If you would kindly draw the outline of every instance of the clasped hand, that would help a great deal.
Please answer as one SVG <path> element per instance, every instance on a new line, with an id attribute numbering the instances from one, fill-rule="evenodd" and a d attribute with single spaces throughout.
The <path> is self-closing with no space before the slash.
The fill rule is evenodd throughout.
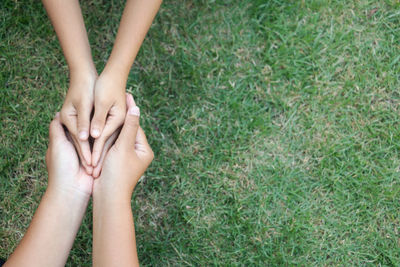
<path id="1" fill-rule="evenodd" d="M 121 77 L 116 77 L 111 73 L 102 73 L 98 78 L 95 71 L 87 72 L 78 72 L 76 73 L 71 71 L 70 86 L 65 101 L 61 110 L 60 119 L 62 124 L 66 126 L 69 132 L 81 162 L 87 174 L 98 177 L 101 171 L 105 154 L 115 140 L 117 134 L 114 134 L 124 121 L 126 112 L 125 93 L 125 83 Z M 94 138 L 92 152 L 89 143 L 89 135 Z M 91 113 L 94 108 L 93 118 L 91 120 Z"/>
<path id="2" fill-rule="evenodd" d="M 104 166 L 99 178 L 95 179 L 92 175 L 88 174 L 80 162 L 74 146 L 71 141 L 73 137 L 63 127 L 59 112 L 51 123 L 49 129 L 49 137 L 50 141 L 46 155 L 46 163 L 48 171 L 48 185 L 46 190 L 25 235 L 4 266 L 64 266 L 85 212 L 91 195 L 93 200 L 93 266 L 119 266 L 123 263 L 132 266 L 138 266 L 134 228 L 131 206 L 131 197 L 133 190 L 139 179 L 153 159 L 153 153 L 142 130 L 139 125 L 139 118 L 140 112 L 131 95 L 127 93 L 126 98 L 127 111 L 122 128 L 118 136 L 114 133 L 116 140 L 102 159 Z M 115 250 L 118 245 L 122 246 Z"/>
<path id="3" fill-rule="evenodd" d="M 117 132 L 113 133 L 104 146 L 109 151 L 103 152 L 100 159 L 103 168 L 100 176 L 98 180 L 86 171 L 84 165 L 79 163 L 79 159 L 72 142 L 78 141 L 72 132 L 66 132 L 63 127 L 61 117 L 58 113 L 51 123 L 49 132 L 50 140 L 48 150 L 46 156 L 46 160 L 49 176 L 49 183 L 48 188 L 54 191 L 72 193 L 88 199 L 94 190 L 98 190 L 106 193 L 117 192 L 119 195 L 130 196 L 137 182 L 153 159 L 153 153 L 148 143 L 145 135 L 139 124 L 139 118 L 140 112 L 133 99 L 132 95 L 126 93 L 126 111 L 126 116 L 124 117 L 123 126 L 119 134 Z M 112 126 L 118 125 L 111 121 Z M 83 144 L 80 139 L 78 144 Z M 115 143 L 109 141 L 115 139 Z M 80 148 L 76 148 L 78 154 Z"/>

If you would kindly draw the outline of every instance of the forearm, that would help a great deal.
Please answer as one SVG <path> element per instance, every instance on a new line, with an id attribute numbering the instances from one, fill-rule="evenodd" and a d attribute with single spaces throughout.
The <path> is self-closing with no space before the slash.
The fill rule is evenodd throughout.
<path id="1" fill-rule="evenodd" d="M 93 62 L 87 34 L 78 0 L 42 0 L 46 10 L 55 30 L 59 40 L 71 74 L 86 72 L 95 72 L 95 68 Z"/>
<path id="2" fill-rule="evenodd" d="M 10 257 L 5 266 L 64 266 L 85 212 L 89 198 L 86 199 L 55 191 L 47 190 L 43 197 L 27 231 L 20 243 Z"/>
<path id="3" fill-rule="evenodd" d="M 125 198 L 122 200 L 118 200 L 113 198 L 101 196 L 95 193 L 93 195 L 93 266 L 139 266 L 137 254 L 136 245 L 134 225 L 130 201 L 130 198 Z"/>
<path id="4" fill-rule="evenodd" d="M 112 52 L 103 72 L 108 74 L 117 75 L 118 77 L 126 82 L 130 69 L 133 63 L 143 41 L 161 4 L 162 0 L 127 0 L 118 31 Z"/>

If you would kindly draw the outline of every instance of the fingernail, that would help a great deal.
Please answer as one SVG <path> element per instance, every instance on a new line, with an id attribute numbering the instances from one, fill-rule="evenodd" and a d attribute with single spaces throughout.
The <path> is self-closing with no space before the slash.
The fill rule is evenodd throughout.
<path id="1" fill-rule="evenodd" d="M 86 140 L 88 136 L 88 133 L 85 131 L 81 131 L 79 134 L 79 138 L 82 140 Z"/>
<path id="2" fill-rule="evenodd" d="M 130 108 L 128 112 L 130 115 L 140 116 L 140 111 L 139 107 L 135 106 L 134 106 Z"/>
<path id="3" fill-rule="evenodd" d="M 92 132 L 92 136 L 95 137 L 95 138 L 100 136 L 100 131 L 97 129 L 93 129 Z"/>
<path id="4" fill-rule="evenodd" d="M 58 118 L 60 116 L 60 112 L 57 112 L 55 116 L 55 118 Z"/>

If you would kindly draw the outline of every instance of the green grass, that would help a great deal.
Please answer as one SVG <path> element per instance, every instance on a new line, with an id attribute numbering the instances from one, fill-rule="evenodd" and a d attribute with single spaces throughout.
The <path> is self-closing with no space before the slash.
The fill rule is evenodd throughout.
<path id="1" fill-rule="evenodd" d="M 175 1 L 165 1 L 142 47 L 129 77 L 128 85 L 143 113 L 141 121 L 156 156 L 144 179 L 136 188 L 133 203 L 139 257 L 142 266 L 266 266 L 371 266 L 400 266 L 400 260 L 400 112 L 400 4 L 394 0 L 371 1 L 318 0 L 288 1 Z M 52 117 L 62 104 L 68 84 L 68 71 L 55 35 L 40 3 L 16 0 L 5 0 L 0 5 L 1 166 L 0 173 L 0 257 L 7 258 L 23 235 L 46 187 L 44 156 L 47 145 L 47 127 Z M 110 52 L 123 6 L 123 0 L 109 1 L 81 1 L 97 68 L 101 70 Z M 67 266 L 91 266 L 91 210 L 90 206 L 71 253 Z"/>

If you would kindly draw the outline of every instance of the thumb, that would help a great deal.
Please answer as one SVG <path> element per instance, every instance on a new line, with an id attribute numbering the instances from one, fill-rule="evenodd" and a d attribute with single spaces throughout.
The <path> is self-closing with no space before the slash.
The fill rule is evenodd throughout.
<path id="1" fill-rule="evenodd" d="M 135 149 L 138 149 L 144 152 L 146 152 L 149 150 L 151 150 L 151 148 L 147 140 L 147 138 L 142 128 L 139 125 L 139 127 L 136 138 Z"/>
<path id="2" fill-rule="evenodd" d="M 145 134 L 142 128 L 140 126 L 136 137 L 136 139 L 135 150 L 137 155 L 142 159 L 148 162 L 148 165 L 154 158 L 154 153 L 151 148 L 148 142 Z"/>
<path id="3" fill-rule="evenodd" d="M 139 126 L 139 121 L 140 111 L 139 107 L 135 106 L 131 106 L 133 107 L 130 107 L 125 118 L 125 121 L 119 136 L 116 142 L 116 146 L 126 147 L 129 149 L 134 149 L 137 134 Z"/>
<path id="4" fill-rule="evenodd" d="M 95 103 L 95 110 L 94 115 L 91 122 L 91 136 L 94 138 L 98 138 L 101 134 L 103 130 L 107 116 L 109 109 L 107 106 L 100 103 Z"/>
<path id="5" fill-rule="evenodd" d="M 78 135 L 80 140 L 84 141 L 88 139 L 89 135 L 90 115 L 91 110 L 90 110 L 89 106 L 82 106 L 81 108 L 77 110 L 77 121 Z"/>

